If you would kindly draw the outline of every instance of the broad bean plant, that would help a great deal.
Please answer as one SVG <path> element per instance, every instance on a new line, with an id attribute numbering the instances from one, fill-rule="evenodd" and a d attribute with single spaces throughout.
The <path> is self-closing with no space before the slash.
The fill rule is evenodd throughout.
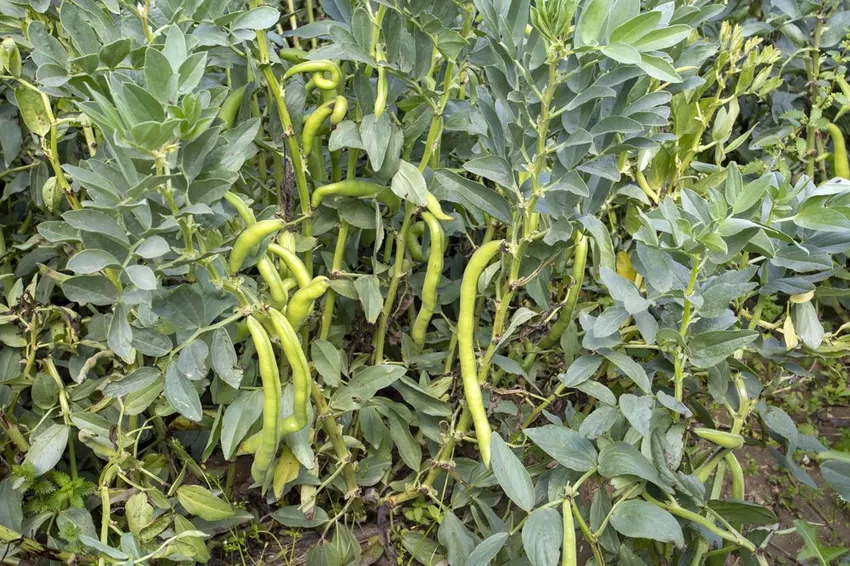
<path id="1" fill-rule="evenodd" d="M 555 565 L 768 563 L 764 551 L 779 530 L 774 512 L 747 498 L 739 448 L 764 445 L 794 480 L 814 487 L 812 465 L 839 497 L 850 498 L 850 457 L 799 431 L 787 412 L 766 402 L 765 390 L 816 371 L 817 362 L 846 355 L 849 344 L 847 251 L 850 247 L 850 173 L 840 119 L 850 104 L 845 78 L 847 6 L 781 2 L 736 6 L 705 1 L 577 0 L 325 0 L 320 3 L 194 0 L 0 1 L 0 147 L 2 151 L 0 348 L 0 547 L 4 560 L 113 564 L 249 562 L 250 544 L 263 544 L 281 564 L 295 559 L 280 535 L 317 536 L 305 559 L 311 565 L 386 563 Z M 356 522 L 377 524 L 377 537 L 364 546 L 354 535 Z"/>

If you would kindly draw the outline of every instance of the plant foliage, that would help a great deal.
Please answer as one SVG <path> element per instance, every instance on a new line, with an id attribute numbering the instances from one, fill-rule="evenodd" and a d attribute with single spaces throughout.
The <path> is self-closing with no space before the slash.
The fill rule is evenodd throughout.
<path id="1" fill-rule="evenodd" d="M 730 555 L 760 564 L 778 522 L 771 511 L 747 499 L 736 449 L 762 444 L 797 482 L 816 486 L 801 459 L 819 460 L 826 485 L 850 499 L 850 458 L 803 432 L 766 395 L 848 349 L 850 193 L 842 116 L 850 106 L 844 35 L 850 14 L 846 3 L 595 0 L 324 0 L 320 6 L 233 1 L 0 1 L 1 151 L 0 447 L 0 540 L 6 557 L 127 563 L 232 561 L 251 523 L 321 533 L 307 564 L 359 564 L 377 552 L 393 560 L 456 564 L 720 564 Z M 377 521 L 381 540 L 364 551 L 349 528 L 355 519 Z M 801 523 L 809 559 L 825 551 L 808 524 Z M 491 252 L 477 273 L 475 250 Z"/>

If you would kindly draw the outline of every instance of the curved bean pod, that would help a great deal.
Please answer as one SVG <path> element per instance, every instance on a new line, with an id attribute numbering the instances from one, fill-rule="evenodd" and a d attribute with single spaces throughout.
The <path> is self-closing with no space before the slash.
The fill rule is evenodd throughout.
<path id="1" fill-rule="evenodd" d="M 367 181 L 353 180 L 345 180 L 334 183 L 327 184 L 315 189 L 311 197 L 311 204 L 313 208 L 318 208 L 324 199 L 330 196 L 343 196 L 361 198 L 367 198 L 374 197 L 387 206 L 391 213 L 397 212 L 400 206 L 400 199 L 390 189 Z"/>
<path id="2" fill-rule="evenodd" d="M 577 237 L 572 275 L 573 282 L 568 293 L 566 301 L 556 321 L 552 326 L 549 334 L 539 343 L 540 349 L 548 349 L 558 344 L 563 333 L 569 326 L 572 320 L 576 304 L 578 300 L 582 285 L 588 252 L 588 239 L 586 235 L 579 233 Z"/>
<path id="3" fill-rule="evenodd" d="M 280 58 L 286 61 L 297 64 L 307 61 L 308 54 L 309 53 L 301 49 L 295 48 L 284 48 L 279 51 Z"/>
<path id="4" fill-rule="evenodd" d="M 422 262 L 426 261 L 422 246 L 421 239 L 424 234 L 425 226 L 424 222 L 416 222 L 411 226 L 406 239 L 407 243 L 407 247 L 410 253 L 412 259 L 418 262 Z"/>
<path id="5" fill-rule="evenodd" d="M 732 449 L 740 448 L 744 443 L 744 438 L 739 434 L 707 428 L 695 428 L 693 432 L 699 437 L 723 448 Z"/>
<path id="6" fill-rule="evenodd" d="M 426 203 L 425 207 L 437 220 L 449 222 L 455 218 L 444 213 L 438 200 L 435 196 L 428 191 L 426 198 Z"/>
<path id="7" fill-rule="evenodd" d="M 298 329 L 311 313 L 316 299 L 320 298 L 327 290 L 329 285 L 329 281 L 327 277 L 320 276 L 313 279 L 312 282 L 295 293 L 289 302 L 286 312 L 286 316 L 293 328 Z"/>
<path id="8" fill-rule="evenodd" d="M 457 324 L 458 352 L 466 402 L 473 421 L 479 448 L 485 466 L 489 468 L 490 460 L 490 441 L 492 432 L 483 403 L 481 389 L 477 379 L 476 358 L 474 343 L 475 304 L 478 293 L 478 281 L 483 271 L 501 251 L 504 240 L 493 240 L 482 245 L 471 257 L 464 272 L 461 286 L 459 315 Z"/>
<path id="9" fill-rule="evenodd" d="M 252 477 L 258 482 L 263 482 L 276 454 L 280 436 L 279 420 L 280 386 L 278 367 L 270 340 L 262 325 L 252 314 L 247 317 L 248 328 L 257 352 L 264 396 L 263 421 L 261 440 L 252 465 Z"/>
<path id="10" fill-rule="evenodd" d="M 425 212 L 422 217 L 429 230 L 431 241 L 430 250 L 425 279 L 423 284 L 422 301 L 421 308 L 415 319 L 411 335 L 415 343 L 420 346 L 424 345 L 425 336 L 428 326 L 437 304 L 438 288 L 443 269 L 444 232 L 439 222 L 433 214 Z"/>
<path id="11" fill-rule="evenodd" d="M 257 269 L 261 276 L 269 287 L 269 293 L 274 307 L 279 308 L 286 304 L 289 295 L 283 287 L 281 276 L 268 256 L 265 255 L 257 261 Z M 239 215 L 246 224 L 250 226 L 256 224 L 255 216 L 245 201 L 235 193 L 229 192 L 224 195 L 225 200 L 234 207 Z"/>
<path id="12" fill-rule="evenodd" d="M 850 161 L 848 161 L 848 157 L 845 140 L 843 134 L 837 125 L 831 123 L 827 126 L 827 130 L 831 138 L 833 145 L 833 154 L 834 172 L 835 176 L 847 179 L 850 179 Z"/>
<path id="13" fill-rule="evenodd" d="M 294 234 L 286 230 L 285 232 L 281 233 L 278 242 L 281 247 L 294 253 L 296 250 L 296 242 Z M 281 278 L 285 279 L 289 277 L 289 270 L 288 265 L 284 262 L 280 269 Z"/>
<path id="14" fill-rule="evenodd" d="M 345 119 L 348 108 L 348 102 L 345 96 L 339 94 L 334 101 L 333 113 L 331 114 L 330 121 L 332 125 L 337 125 Z"/>
<path id="15" fill-rule="evenodd" d="M 243 86 L 231 92 L 222 104 L 219 110 L 218 116 L 224 123 L 225 129 L 231 129 L 233 126 L 237 115 L 242 103 L 247 85 L 243 85 Z"/>
<path id="16" fill-rule="evenodd" d="M 269 252 L 279 257 L 286 266 L 290 275 L 296 282 L 299 288 L 303 288 L 309 285 L 312 280 L 304 264 L 298 256 L 292 251 L 280 245 L 272 243 L 268 248 Z"/>
<path id="17" fill-rule="evenodd" d="M 732 498 L 740 500 L 744 500 L 745 494 L 745 484 L 743 471 L 739 462 L 733 453 L 730 453 L 725 456 L 725 461 L 729 470 L 732 481 Z"/>
<path id="18" fill-rule="evenodd" d="M 313 141 L 321 126 L 325 119 L 331 116 L 334 111 L 336 98 L 319 106 L 313 113 L 309 115 L 305 121 L 302 133 L 302 153 L 305 158 L 309 158 L 313 145 Z"/>
<path id="19" fill-rule="evenodd" d="M 284 79 L 290 78 L 296 74 L 303 73 L 311 73 L 316 86 L 322 90 L 334 90 L 339 84 L 341 80 L 341 70 L 337 64 L 329 60 L 316 60 L 303 62 L 295 65 L 286 71 L 284 75 Z M 330 79 L 324 76 L 324 72 L 329 73 Z"/>
<path id="20" fill-rule="evenodd" d="M 234 274 L 238 272 L 244 262 L 245 258 L 253 248 L 255 248 L 266 237 L 285 228 L 286 224 L 283 220 L 275 219 L 258 222 L 247 227 L 237 238 L 232 248 L 228 263 L 230 272 Z"/>
<path id="21" fill-rule="evenodd" d="M 302 429 L 307 425 L 310 384 L 309 368 L 307 360 L 295 330 L 285 316 L 275 309 L 271 309 L 269 313 L 272 326 L 279 338 L 286 358 L 292 370 L 292 376 L 294 395 L 293 414 L 285 418 L 280 425 L 283 434 L 289 434 Z"/>

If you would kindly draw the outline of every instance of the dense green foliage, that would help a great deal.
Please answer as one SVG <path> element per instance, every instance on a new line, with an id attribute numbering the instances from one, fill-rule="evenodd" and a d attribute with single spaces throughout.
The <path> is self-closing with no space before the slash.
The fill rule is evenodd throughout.
<path id="1" fill-rule="evenodd" d="M 827 487 L 850 499 L 850 457 L 799 431 L 787 412 L 764 401 L 767 393 L 848 352 L 850 185 L 842 116 L 850 107 L 845 65 L 850 4 L 791 0 L 742 3 L 617 0 L 331 0 L 264 5 L 240 1 L 0 0 L 2 194 L 0 248 L 0 548 L 5 557 L 124 564 L 245 559 L 250 537 L 279 550 L 269 529 L 318 530 L 323 539 L 307 555 L 307 564 L 361 564 L 374 555 L 423 564 L 723 564 L 729 555 L 766 565 L 764 550 L 778 530 L 773 512 L 747 499 L 738 448 L 763 445 L 796 481 L 815 486 L 806 468 L 816 461 Z M 363 550 L 349 528 L 355 520 L 377 522 L 380 542 Z M 835 554 L 799 523 L 807 545 L 801 560 L 829 561 Z"/>

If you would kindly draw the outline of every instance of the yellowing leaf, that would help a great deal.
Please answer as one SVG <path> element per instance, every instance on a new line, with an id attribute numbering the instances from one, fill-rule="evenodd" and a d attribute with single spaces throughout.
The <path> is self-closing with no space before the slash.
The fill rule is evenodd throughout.
<path id="1" fill-rule="evenodd" d="M 632 265 L 628 253 L 622 250 L 617 252 L 616 259 L 616 273 L 629 281 L 634 282 L 637 274 Z"/>
<path id="2" fill-rule="evenodd" d="M 48 109 L 45 107 L 44 100 L 40 93 L 25 87 L 18 87 L 15 91 L 15 99 L 24 122 L 30 131 L 40 136 L 45 136 L 50 130 L 51 122 Z"/>
<path id="3" fill-rule="evenodd" d="M 287 483 L 295 479 L 298 475 L 300 464 L 288 446 L 284 446 L 283 450 L 275 469 L 273 482 L 273 486 L 275 497 L 279 499 L 282 495 L 283 489 Z"/>
<path id="4" fill-rule="evenodd" d="M 786 316 L 782 331 L 787 351 L 788 350 L 792 350 L 796 348 L 799 342 L 793 322 L 792 316 Z"/>
<path id="5" fill-rule="evenodd" d="M 798 304 L 806 303 L 812 300 L 814 296 L 814 290 L 803 293 L 790 296 L 790 302 Z"/>

